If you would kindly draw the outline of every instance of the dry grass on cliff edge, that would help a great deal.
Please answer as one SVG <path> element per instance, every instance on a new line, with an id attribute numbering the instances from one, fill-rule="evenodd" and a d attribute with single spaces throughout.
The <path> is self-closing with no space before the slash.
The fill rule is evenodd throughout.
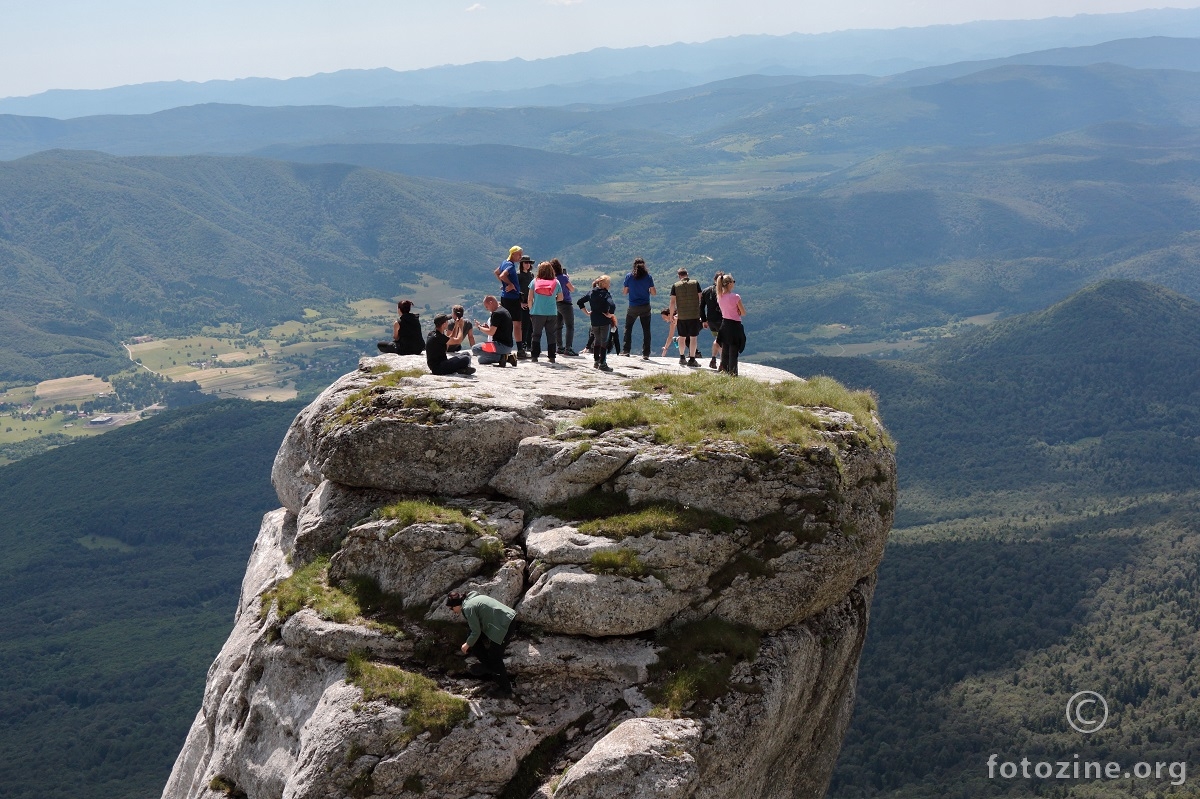
<path id="1" fill-rule="evenodd" d="M 742 443 L 753 452 L 769 453 L 777 443 L 804 446 L 824 443 L 817 433 L 822 424 L 811 409 L 822 407 L 843 411 L 854 416 L 861 442 L 874 447 L 892 447 L 892 442 L 872 414 L 878 408 L 873 393 L 849 390 L 831 378 L 820 376 L 805 380 L 791 380 L 773 384 L 721 374 L 693 373 L 682 375 L 658 375 L 634 379 L 629 385 L 643 394 L 630 398 L 600 402 L 588 410 L 580 422 L 583 427 L 599 431 L 617 428 L 650 427 L 659 443 L 696 445 L 708 440 L 730 440 Z"/>

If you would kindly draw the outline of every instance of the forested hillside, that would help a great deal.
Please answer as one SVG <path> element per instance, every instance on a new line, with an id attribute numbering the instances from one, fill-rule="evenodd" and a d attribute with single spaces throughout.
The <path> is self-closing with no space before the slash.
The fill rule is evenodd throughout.
<path id="1" fill-rule="evenodd" d="M 228 632 L 246 560 L 262 514 L 278 505 L 268 478 L 273 456 L 298 405 L 223 401 L 163 414 L 151 420 L 0 468 L 0 538 L 5 554 L 0 573 L 0 749 L 0 793 L 12 799 L 141 799 L 159 794 L 197 707 L 208 667 Z"/>
<path id="2" fill-rule="evenodd" d="M 1200 686 L 1193 664 L 1200 632 L 1200 411 L 1200 305 L 1163 289 L 1127 280 L 1094 285 L 1056 306 L 935 345 L 906 361 L 802 357 L 785 364 L 800 374 L 824 373 L 879 392 L 886 423 L 897 440 L 901 496 L 897 522 L 883 565 L 861 669 L 859 700 L 831 797 L 1031 795 L 1029 782 L 988 780 L 985 762 L 989 754 L 1117 760 L 1193 761 L 1200 750 L 1200 718 L 1193 703 Z M 1085 739 L 1064 726 L 1065 700 L 1079 689 L 1105 694 L 1114 717 L 1104 731 Z M 1075 789 L 1045 783 L 1041 795 L 1114 796 L 1113 788 Z M 1168 785 L 1143 785 L 1134 795 Z"/>
<path id="3" fill-rule="evenodd" d="M 1184 760 L 1200 751 L 1200 721 L 1189 703 L 1200 686 L 1190 664 L 1198 633 L 1200 480 L 1200 377 L 1188 365 L 1200 362 L 1200 305 L 1159 287 L 1108 280 L 1047 309 L 933 345 L 907 361 L 800 357 L 786 364 L 801 375 L 824 373 L 879 392 L 885 421 L 897 440 L 902 492 L 895 533 L 885 559 L 860 673 L 859 703 L 831 797 L 1028 795 L 1028 784 L 988 781 L 982 763 L 990 751 L 1077 752 L 1099 758 Z M 276 505 L 268 480 L 269 463 L 296 406 L 217 403 L 172 414 L 0 469 L 1 533 L 8 538 L 6 665 L 0 775 L 14 797 L 145 796 L 160 786 L 196 704 L 205 669 L 228 626 L 233 599 L 260 512 Z M 1086 687 L 1105 693 L 1115 714 L 1109 729 L 1083 743 L 1063 732 L 1062 708 L 1067 696 Z M 27 769 L 36 752 L 55 752 L 50 774 Z"/>
<path id="4" fill-rule="evenodd" d="M 0 380 L 34 380 L 87 372 L 112 373 L 121 362 L 117 340 L 138 334 L 190 332 L 205 324 L 235 323 L 247 330 L 365 297 L 393 297 L 423 274 L 442 279 L 476 299 L 495 288 L 491 271 L 512 242 L 538 257 L 558 256 L 576 273 L 623 272 L 634 257 L 644 257 L 662 280 L 684 265 L 703 275 L 716 267 L 732 269 L 751 302 L 751 348 L 776 353 L 811 351 L 814 326 L 846 324 L 842 342 L 896 339 L 973 314 L 1022 311 L 1052 302 L 1096 278 L 1123 275 L 1152 279 L 1198 297 L 1200 284 L 1187 264 L 1197 257 L 1200 204 L 1192 190 L 1200 163 L 1192 133 L 1129 137 L 1102 130 L 1064 140 L 1012 148 L 906 152 L 872 160 L 800 193 L 752 199 L 711 199 L 666 203 L 603 202 L 583 197 L 424 180 L 344 165 L 304 165 L 249 158 L 115 158 L 98 154 L 48 153 L 0 165 L 0 250 L 7 291 L 0 297 L 0 326 L 10 334 L 0 355 Z"/>

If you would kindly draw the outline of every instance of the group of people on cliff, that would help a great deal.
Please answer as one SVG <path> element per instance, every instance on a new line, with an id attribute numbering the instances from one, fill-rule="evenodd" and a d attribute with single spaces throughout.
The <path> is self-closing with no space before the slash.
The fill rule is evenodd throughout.
<path id="1" fill-rule="evenodd" d="M 489 316 L 487 323 L 467 320 L 464 307 L 456 304 L 449 313 L 436 314 L 432 330 L 424 336 L 411 300 L 398 302 L 399 317 L 393 325 L 393 340 L 377 344 L 381 352 L 424 355 L 433 374 L 474 374 L 471 353 L 482 364 L 517 367 L 519 360 L 539 361 L 544 351 L 548 362 L 555 363 L 559 354 L 575 357 L 575 307 L 589 316 L 589 337 L 583 352 L 592 354 L 594 368 L 612 372 L 606 357 L 610 351 L 629 358 L 635 321 L 641 324 L 642 360 L 650 360 L 652 301 L 658 290 L 642 258 L 637 258 L 622 282 L 622 293 L 628 297 L 622 349 L 610 276 L 604 273 L 592 281 L 590 291 L 580 293 L 557 257 L 536 265 L 520 246 L 512 246 L 505 261 L 493 271 L 500 284 L 499 296 L 487 295 L 482 303 Z M 738 357 L 747 344 L 742 319 L 746 312 L 732 274 L 717 270 L 712 286 L 703 287 L 680 267 L 670 288 L 669 305 L 659 312 L 669 331 L 660 355 L 665 357 L 672 345 L 678 346 L 680 366 L 699 367 L 700 332 L 706 328 L 713 336 L 709 368 L 738 375 Z M 476 332 L 488 339 L 476 343 Z M 462 351 L 464 340 L 471 352 Z"/>

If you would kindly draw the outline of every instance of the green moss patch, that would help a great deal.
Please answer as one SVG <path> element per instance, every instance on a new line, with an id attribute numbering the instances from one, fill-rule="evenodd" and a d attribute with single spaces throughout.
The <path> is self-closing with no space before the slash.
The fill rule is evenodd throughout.
<path id="1" fill-rule="evenodd" d="M 794 380 L 771 384 L 720 374 L 692 373 L 684 375 L 658 375 L 631 380 L 631 386 L 644 394 L 635 397 L 601 402 L 589 409 L 581 420 L 581 426 L 601 432 L 617 428 L 650 427 L 659 443 L 696 445 L 712 439 L 736 441 L 745 445 L 755 458 L 767 459 L 778 456 L 777 444 L 808 446 L 825 443 L 817 434 L 822 424 L 811 408 L 824 406 L 852 414 L 859 427 L 858 437 L 870 446 L 891 447 L 891 440 L 871 415 L 877 406 L 873 393 L 849 390 L 833 379 L 821 376 L 804 381 Z"/>
<path id="2" fill-rule="evenodd" d="M 670 629 L 659 635 L 658 642 L 664 648 L 654 669 L 655 681 L 647 693 L 658 705 L 656 715 L 672 717 L 680 714 L 692 702 L 714 700 L 726 694 L 730 689 L 729 679 L 735 665 L 741 661 L 752 661 L 757 658 L 762 634 L 751 627 L 731 623 L 715 617 L 702 620 Z"/>
<path id="3" fill-rule="evenodd" d="M 432 679 L 388 665 L 370 662 L 362 652 L 355 652 L 347 659 L 347 681 L 362 690 L 365 701 L 383 701 L 407 709 L 404 720 L 405 731 L 397 742 L 402 745 L 425 732 L 430 732 L 439 738 L 468 717 L 468 703 L 441 690 Z"/>

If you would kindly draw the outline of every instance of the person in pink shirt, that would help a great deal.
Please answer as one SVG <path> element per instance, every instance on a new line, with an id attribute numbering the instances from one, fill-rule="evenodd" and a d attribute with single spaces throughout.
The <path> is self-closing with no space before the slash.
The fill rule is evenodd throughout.
<path id="1" fill-rule="evenodd" d="M 738 374 L 737 360 L 740 353 L 745 349 L 746 337 L 742 320 L 746 312 L 740 295 L 734 292 L 735 282 L 733 275 L 726 272 L 717 282 L 717 299 L 723 318 L 717 341 L 721 349 L 719 371 L 734 375 Z"/>

